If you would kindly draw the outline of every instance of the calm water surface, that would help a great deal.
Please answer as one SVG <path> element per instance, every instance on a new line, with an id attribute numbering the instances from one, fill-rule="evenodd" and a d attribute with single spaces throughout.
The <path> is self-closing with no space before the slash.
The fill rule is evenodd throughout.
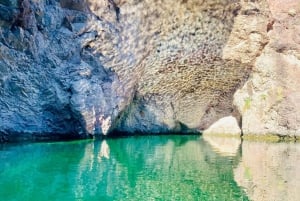
<path id="1" fill-rule="evenodd" d="M 97 141 L 85 141 L 0 145 L 0 200 L 32 201 L 43 200 L 79 201 L 84 200 L 90 201 L 121 200 L 181 200 L 185 201 L 192 200 L 214 200 L 218 201 L 229 200 L 269 200 L 300 200 L 300 174 L 297 170 L 300 165 L 300 145 L 293 143 L 273 143 L 241 142 L 237 139 L 200 137 L 196 136 L 141 136 Z"/>

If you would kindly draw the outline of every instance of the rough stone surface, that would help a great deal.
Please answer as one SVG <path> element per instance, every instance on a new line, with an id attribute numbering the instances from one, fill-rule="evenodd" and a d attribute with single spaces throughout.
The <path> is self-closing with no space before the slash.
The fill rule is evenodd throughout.
<path id="1" fill-rule="evenodd" d="M 299 40 L 299 4 L 295 1 L 244 1 L 216 0 L 208 1 L 190 0 L 186 1 L 160 0 L 125 0 L 46 0 L 42 1 L 24 0 L 0 0 L 0 131 L 1 141 L 16 138 L 40 138 L 58 136 L 86 137 L 90 135 L 105 134 L 114 132 L 137 133 L 145 133 L 194 132 L 207 129 L 212 123 L 223 117 L 232 115 L 239 119 L 242 114 L 242 129 L 245 134 L 270 132 L 291 135 L 299 135 L 299 97 Z M 245 83 L 251 73 L 250 79 Z M 243 87 L 236 93 L 239 87 Z"/>
<path id="2" fill-rule="evenodd" d="M 1 140 L 8 140 L 15 137 L 26 138 L 39 138 L 59 136 L 64 137 L 68 136 L 85 137 L 89 134 L 102 133 L 102 125 L 107 124 L 108 116 L 113 113 L 120 99 L 113 88 L 118 81 L 117 76 L 109 67 L 106 68 L 99 58 L 102 52 L 95 52 L 87 45 L 97 39 L 101 42 L 105 34 L 109 37 L 113 37 L 117 30 L 107 22 L 99 19 L 87 10 L 77 10 L 87 4 L 82 1 L 77 1 L 81 5 L 54 1 L 31 1 L 25 0 L 18 3 L 21 8 L 17 9 L 6 4 L 0 4 L 3 8 L 16 10 L 16 15 L 12 16 L 13 20 L 7 20 L 7 17 L 1 15 L 0 23 L 2 24 L 0 34 L 0 105 L 1 109 L 0 122 Z M 106 39 L 108 44 L 113 45 L 113 40 Z"/>
<path id="3" fill-rule="evenodd" d="M 274 1 L 266 1 L 270 11 L 270 16 L 267 21 L 265 16 L 256 15 L 255 20 L 251 20 L 254 24 L 254 21 L 260 22 L 253 33 L 257 38 L 267 38 L 268 41 L 262 49 L 257 46 L 258 43 L 251 43 L 254 47 L 251 46 L 237 49 L 235 52 L 233 47 L 228 51 L 231 57 L 235 55 L 238 60 L 242 60 L 248 56 L 254 54 L 258 55 L 257 57 L 249 56 L 254 59 L 253 72 L 250 78 L 241 89 L 236 92 L 234 102 L 242 115 L 242 130 L 245 135 L 273 134 L 287 136 L 300 136 L 300 109 L 299 105 L 300 99 L 300 59 L 300 1 L 290 1 L 276 0 Z M 246 24 L 248 30 L 250 25 L 246 23 L 245 19 L 241 19 L 241 23 Z M 241 44 L 236 38 L 234 44 Z"/>
<path id="4" fill-rule="evenodd" d="M 241 130 L 235 117 L 231 116 L 229 116 L 220 119 L 210 126 L 208 129 L 204 130 L 203 134 L 206 135 L 225 135 L 240 136 L 241 134 Z"/>
<path id="5" fill-rule="evenodd" d="M 132 39 L 132 32 L 139 38 L 126 44 L 136 44 L 131 51 L 135 56 L 142 55 L 136 51 L 143 52 L 142 58 L 136 58 L 140 62 L 129 69 L 116 65 L 114 68 L 121 80 L 129 91 L 134 91 L 131 103 L 126 106 L 113 127 L 115 131 L 122 132 L 156 133 L 167 132 L 193 132 L 197 129 L 204 129 L 220 117 L 230 114 L 234 109 L 232 105 L 232 95 L 235 90 L 248 74 L 247 68 L 233 61 L 227 62 L 222 59 L 222 50 L 230 34 L 236 12 L 239 8 L 235 1 L 211 1 L 207 2 L 189 1 L 177 2 L 165 0 L 155 2 L 151 0 L 132 5 L 127 2 L 121 6 L 120 22 L 125 24 L 137 21 L 136 27 L 127 26 L 133 31 L 128 34 L 128 39 Z M 137 8 L 147 10 L 147 12 L 140 12 Z M 122 15 L 129 16 L 123 21 Z M 137 19 L 131 21 L 132 16 Z M 127 87 L 132 85 L 133 89 Z"/>
<path id="6" fill-rule="evenodd" d="M 15 6 L 12 1 L 1 2 L 1 12 L 11 15 L 1 15 L 0 50 L 1 60 L 0 93 L 1 119 L 0 130 L 4 139 L 10 134 L 24 133 L 23 137 L 48 133 L 65 134 L 70 133 L 86 135 L 103 134 L 114 131 L 123 132 L 159 133 L 164 132 L 195 132 L 198 128 L 202 129 L 223 115 L 231 113 L 233 92 L 248 73 L 244 67 L 235 62 L 227 62 L 222 59 L 222 50 L 229 36 L 239 8 L 237 2 L 218 0 L 206 2 L 192 1 L 175 2 L 170 0 L 158 1 L 147 0 L 143 1 L 75 1 L 69 0 L 53 1 L 38 1 L 22 0 Z"/>

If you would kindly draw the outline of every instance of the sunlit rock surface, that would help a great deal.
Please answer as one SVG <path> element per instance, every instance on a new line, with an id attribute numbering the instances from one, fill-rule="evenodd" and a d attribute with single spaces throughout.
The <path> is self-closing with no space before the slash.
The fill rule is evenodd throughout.
<path id="1" fill-rule="evenodd" d="M 245 135 L 277 134 L 287 136 L 300 136 L 300 109 L 299 105 L 300 97 L 300 32 L 300 1 L 285 0 L 275 0 L 266 2 L 270 12 L 269 14 L 260 11 L 260 12 L 244 19 L 237 18 L 237 21 L 241 21 L 247 29 L 252 31 L 248 35 L 251 44 L 242 43 L 235 37 L 230 41 L 237 41 L 230 46 L 230 51 L 226 51 L 230 56 L 242 61 L 245 60 L 254 62 L 253 71 L 250 78 L 242 88 L 238 90 L 234 97 L 234 102 L 242 115 L 242 130 Z M 266 6 L 258 6 L 259 11 Z M 238 35 L 247 36 L 239 31 Z M 266 45 L 262 50 L 261 45 Z M 259 5 L 257 2 L 252 5 Z M 256 56 L 251 55 L 256 54 Z M 255 60 L 250 59 L 255 58 Z"/>
<path id="2" fill-rule="evenodd" d="M 241 130 L 236 119 L 232 116 L 228 116 L 220 119 L 213 124 L 207 129 L 203 131 L 203 135 L 212 135 L 229 136 L 240 136 L 241 134 Z"/>
<path id="3" fill-rule="evenodd" d="M 250 200 L 259 201 L 271 201 L 269 200 L 278 201 L 285 200 L 292 201 L 296 201 L 300 199 L 300 194 L 299 190 L 300 186 L 300 176 L 299 172 L 300 158 L 300 143 L 271 143 L 255 142 L 243 141 L 241 151 L 242 149 L 242 155 L 240 164 L 238 166 L 234 171 L 235 179 L 240 186 L 244 187 Z"/>

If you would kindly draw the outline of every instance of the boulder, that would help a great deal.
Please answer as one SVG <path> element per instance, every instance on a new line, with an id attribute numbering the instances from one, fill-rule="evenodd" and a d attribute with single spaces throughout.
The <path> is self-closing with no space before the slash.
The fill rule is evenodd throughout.
<path id="1" fill-rule="evenodd" d="M 203 134 L 206 135 L 218 135 L 229 136 L 227 135 L 234 136 L 240 136 L 241 134 L 241 130 L 235 117 L 231 116 L 227 116 L 220 119 L 214 123 L 207 129 L 203 131 Z"/>

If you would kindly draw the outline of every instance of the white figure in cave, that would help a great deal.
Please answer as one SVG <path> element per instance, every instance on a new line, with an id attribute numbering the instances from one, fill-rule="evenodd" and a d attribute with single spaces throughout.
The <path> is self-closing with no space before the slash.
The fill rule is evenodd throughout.
<path id="1" fill-rule="evenodd" d="M 99 123 L 100 121 L 101 128 L 103 135 L 107 135 L 107 131 L 108 132 L 111 125 L 111 118 L 110 116 L 106 118 L 104 118 L 104 115 L 101 115 L 99 118 Z"/>

